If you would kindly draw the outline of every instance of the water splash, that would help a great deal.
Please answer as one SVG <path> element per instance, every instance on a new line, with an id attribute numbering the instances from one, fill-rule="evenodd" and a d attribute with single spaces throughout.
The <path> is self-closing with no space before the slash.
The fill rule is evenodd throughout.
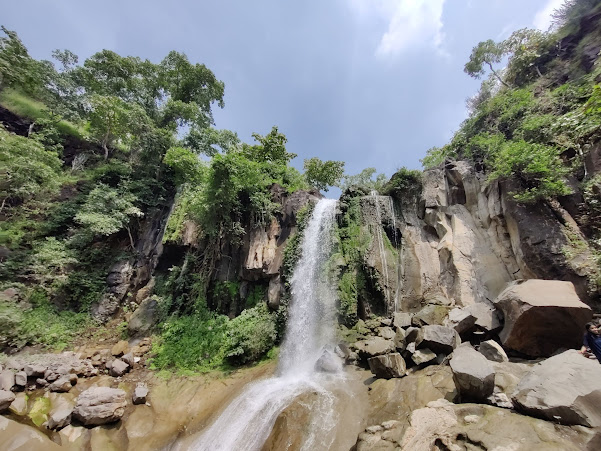
<path id="1" fill-rule="evenodd" d="M 217 420 L 204 431 L 198 439 L 194 441 L 190 449 L 201 451 L 260 450 L 267 439 L 279 414 L 303 393 L 312 392 L 318 394 L 318 402 L 311 407 L 312 418 L 301 449 L 308 450 L 319 448 L 327 450 L 335 438 L 331 433 L 336 423 L 336 414 L 333 404 L 334 395 L 330 389 L 333 381 L 342 379 L 342 371 L 333 374 L 319 373 L 314 367 L 326 348 L 333 348 L 336 313 L 336 286 L 329 278 L 325 266 L 332 250 L 336 200 L 319 200 L 305 230 L 301 244 L 302 253 L 291 280 L 292 298 L 284 341 L 281 348 L 281 355 L 278 367 L 278 376 L 251 384 L 227 407 Z"/>

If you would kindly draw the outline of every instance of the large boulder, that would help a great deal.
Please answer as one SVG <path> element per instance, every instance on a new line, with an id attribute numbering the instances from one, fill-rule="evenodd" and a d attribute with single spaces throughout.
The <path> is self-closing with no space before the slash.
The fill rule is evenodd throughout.
<path id="1" fill-rule="evenodd" d="M 466 307 L 452 309 L 449 313 L 448 317 L 445 322 L 448 326 L 454 328 L 457 332 L 461 334 L 473 332 L 477 330 L 482 330 L 490 332 L 500 329 L 501 325 L 497 312 L 490 306 L 482 302 L 478 302 Z"/>
<path id="2" fill-rule="evenodd" d="M 399 353 L 391 353 L 389 354 L 376 356 L 368 359 L 368 363 L 371 371 L 376 377 L 385 379 L 398 378 L 405 376 L 406 365 L 404 360 Z"/>
<path id="3" fill-rule="evenodd" d="M 548 356 L 563 348 L 577 348 L 581 347 L 584 325 L 593 318 L 591 309 L 579 299 L 572 283 L 554 280 L 542 280 L 532 279 L 512 282 L 499 295 L 494 302 L 496 306 L 502 310 L 505 318 L 505 323 L 500 335 L 503 346 L 533 357 Z"/>
<path id="4" fill-rule="evenodd" d="M 395 351 L 395 343 L 391 340 L 387 340 L 381 337 L 376 336 L 368 339 L 359 341 L 355 343 L 354 347 L 356 348 L 359 355 L 362 359 L 368 359 L 372 357 L 389 353 Z"/>
<path id="5" fill-rule="evenodd" d="M 0 390 L 11 391 L 13 387 L 15 384 L 15 375 L 12 371 L 8 370 L 5 370 L 0 373 Z"/>
<path id="6" fill-rule="evenodd" d="M 124 390 L 105 387 L 93 387 L 81 393 L 78 398 L 73 414 L 75 418 L 85 425 L 99 425 L 118 421 L 123 415 L 127 404 L 125 398 L 126 394 Z"/>
<path id="7" fill-rule="evenodd" d="M 578 424 L 590 427 L 601 427 L 601 365 L 595 360 L 585 358 L 575 350 L 569 350 L 546 360 L 536 365 L 519 383 L 512 397 L 515 404 L 522 410 L 528 414 L 550 420 L 572 425 Z"/>
<path id="8" fill-rule="evenodd" d="M 416 349 L 420 349 L 427 348 L 436 353 L 450 354 L 461 342 L 459 335 L 454 329 L 448 327 L 437 325 L 428 325 L 421 328 L 416 340 Z"/>
<path id="9" fill-rule="evenodd" d="M 450 364 L 454 379 L 462 401 L 484 401 L 493 393 L 495 385 L 495 374 L 494 369 L 490 363 L 484 356 L 468 345 L 464 345 L 457 348 L 453 353 Z"/>

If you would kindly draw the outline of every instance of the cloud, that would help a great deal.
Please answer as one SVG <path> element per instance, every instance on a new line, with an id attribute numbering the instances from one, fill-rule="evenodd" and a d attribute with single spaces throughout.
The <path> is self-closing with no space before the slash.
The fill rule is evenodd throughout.
<path id="1" fill-rule="evenodd" d="M 537 12 L 534 18 L 533 23 L 534 27 L 544 31 L 548 30 L 552 23 L 552 13 L 557 9 L 561 7 L 565 0 L 549 0 L 542 9 Z"/>
<path id="2" fill-rule="evenodd" d="M 362 20 L 368 20 L 376 18 L 387 24 L 387 31 L 382 35 L 376 50 L 376 55 L 382 57 L 394 57 L 411 49 L 427 47 L 433 47 L 443 53 L 442 46 L 444 37 L 442 16 L 445 0 L 351 0 L 351 6 Z"/>

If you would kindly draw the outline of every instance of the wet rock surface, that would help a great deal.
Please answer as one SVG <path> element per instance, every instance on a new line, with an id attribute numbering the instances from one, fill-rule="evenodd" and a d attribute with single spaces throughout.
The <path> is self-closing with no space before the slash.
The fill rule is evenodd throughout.
<path id="1" fill-rule="evenodd" d="M 93 387 L 80 394 L 73 412 L 73 416 L 84 425 L 97 425 L 109 423 L 117 421 L 123 416 L 127 404 L 125 400 L 126 393 L 122 390 L 105 387 Z"/>

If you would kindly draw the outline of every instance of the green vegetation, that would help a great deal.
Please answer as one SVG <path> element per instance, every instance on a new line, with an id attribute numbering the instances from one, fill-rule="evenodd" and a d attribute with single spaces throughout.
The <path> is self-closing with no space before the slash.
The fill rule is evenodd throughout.
<path id="1" fill-rule="evenodd" d="M 514 179 L 521 188 L 512 194 L 521 202 L 547 201 L 573 192 L 566 182 L 567 177 L 577 173 L 583 166 L 586 154 L 601 136 L 600 89 L 600 68 L 598 58 L 594 65 L 583 65 L 583 50 L 588 47 L 601 45 L 598 15 L 601 5 L 591 0 L 569 0 L 555 14 L 555 29 L 549 33 L 525 29 L 516 31 L 504 41 L 496 42 L 490 40 L 479 43 L 474 49 L 465 67 L 466 73 L 477 78 L 490 72 L 490 77 L 483 82 L 479 93 L 467 102 L 472 112 L 448 145 L 430 150 L 422 162 L 425 168 L 437 166 L 447 159 L 466 159 L 489 174 L 489 180 Z M 569 49 L 562 49 L 562 40 L 568 36 L 573 44 Z M 505 69 L 494 68 L 506 58 L 508 62 Z"/>

